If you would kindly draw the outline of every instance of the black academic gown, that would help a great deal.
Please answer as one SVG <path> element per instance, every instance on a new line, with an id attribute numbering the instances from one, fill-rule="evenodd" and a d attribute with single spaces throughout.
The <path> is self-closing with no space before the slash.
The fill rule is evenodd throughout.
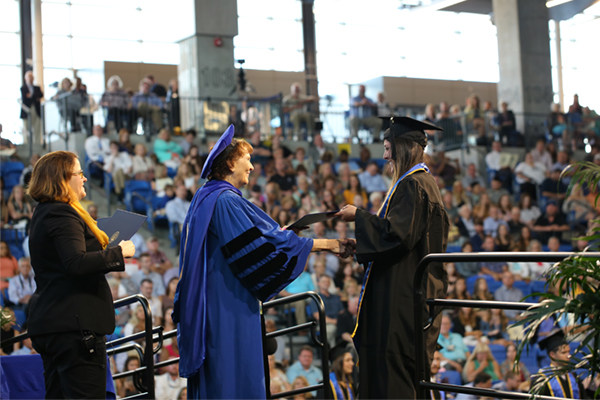
<path id="1" fill-rule="evenodd" d="M 355 337 L 359 354 L 360 370 L 360 399 L 370 399 L 399 398 L 403 399 L 416 398 L 416 390 L 413 383 L 415 374 L 415 334 L 424 334 L 420 328 L 415 332 L 414 323 L 413 280 L 417 265 L 423 257 L 430 253 L 442 253 L 446 251 L 449 222 L 438 188 L 433 177 L 426 172 L 418 172 L 408 176 L 401 181 L 391 199 L 387 217 L 381 218 L 359 208 L 356 213 L 357 260 L 362 263 L 373 262 L 360 307 L 359 322 Z M 423 284 L 428 297 L 445 298 L 448 282 L 448 277 L 441 262 L 429 265 L 428 278 Z M 433 325 L 425 334 L 425 343 L 427 347 L 427 359 L 425 365 L 431 365 L 439 332 L 441 314 L 437 315 Z"/>

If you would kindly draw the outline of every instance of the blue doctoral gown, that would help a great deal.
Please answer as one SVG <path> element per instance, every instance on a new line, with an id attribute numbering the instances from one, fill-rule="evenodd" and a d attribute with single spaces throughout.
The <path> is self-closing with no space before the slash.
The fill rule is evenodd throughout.
<path id="1" fill-rule="evenodd" d="M 260 308 L 260 302 L 271 298 L 302 273 L 313 244 L 312 239 L 298 237 L 291 231 L 283 231 L 276 222 L 255 205 L 243 198 L 237 189 L 224 181 L 210 181 L 196 193 L 182 229 L 182 249 L 180 257 L 180 280 L 176 294 L 173 317 L 178 327 L 178 341 L 180 353 L 180 374 L 188 379 L 188 398 L 202 399 L 217 398 L 223 399 L 266 398 Z"/>

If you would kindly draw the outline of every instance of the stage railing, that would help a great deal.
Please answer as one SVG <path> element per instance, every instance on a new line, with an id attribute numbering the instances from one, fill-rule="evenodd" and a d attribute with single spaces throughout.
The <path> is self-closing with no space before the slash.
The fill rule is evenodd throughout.
<path id="1" fill-rule="evenodd" d="M 491 252 L 489 253 L 432 253 L 423 258 L 419 263 L 415 272 L 414 281 L 414 309 L 415 343 L 415 360 L 416 372 L 414 384 L 417 391 L 417 398 L 422 399 L 427 398 L 426 390 L 433 389 L 495 398 L 518 399 L 531 399 L 531 394 L 503 392 L 491 389 L 474 388 L 447 384 L 435 383 L 430 381 L 430 377 L 426 375 L 426 363 L 427 359 L 423 333 L 431 328 L 435 315 L 435 307 L 472 307 L 494 309 L 507 309 L 524 311 L 538 303 L 533 303 L 438 299 L 425 299 L 426 293 L 423 293 L 423 280 L 430 264 L 436 262 L 440 263 L 447 262 L 490 262 L 494 261 L 519 262 L 559 262 L 573 255 L 583 255 L 583 253 L 557 252 L 523 252 L 519 253 Z M 427 324 L 423 327 L 423 304 L 427 304 L 429 308 L 429 316 Z M 584 254 L 588 257 L 600 258 L 600 252 L 590 252 Z M 554 399 L 553 397 L 541 396 L 535 396 L 540 399 Z"/>
<path id="2" fill-rule="evenodd" d="M 137 302 L 143 307 L 145 319 L 143 332 L 139 332 L 145 340 L 145 348 L 141 360 L 146 368 L 146 380 L 143 382 L 145 391 L 130 398 L 144 398 L 155 399 L 154 374 L 154 354 L 153 341 L 152 312 L 148 301 L 142 294 L 137 294 L 115 301 L 114 308 L 118 308 L 130 305 Z M 107 354 L 110 347 L 114 347 L 114 343 L 120 343 L 132 340 L 128 337 L 109 342 L 107 344 Z M 158 350 L 162 344 L 162 327 L 159 330 L 159 345 Z"/>
<path id="3" fill-rule="evenodd" d="M 325 310 L 324 304 L 320 296 L 312 291 L 296 294 L 290 296 L 263 303 L 262 307 L 263 311 L 279 306 L 308 299 L 312 299 L 316 304 L 318 308 L 320 334 L 322 341 L 317 338 L 316 333 L 316 322 L 312 321 L 295 326 L 282 329 L 274 332 L 266 333 L 266 338 L 272 338 L 300 331 L 306 329 L 310 329 L 311 337 L 313 341 L 321 350 L 321 360 L 322 364 L 321 368 L 323 376 L 323 383 L 318 384 L 303 388 L 280 393 L 273 395 L 267 398 L 281 398 L 295 396 L 295 395 L 323 389 L 325 398 L 328 398 L 329 376 L 329 360 L 328 353 L 329 347 L 327 341 L 326 331 Z"/>

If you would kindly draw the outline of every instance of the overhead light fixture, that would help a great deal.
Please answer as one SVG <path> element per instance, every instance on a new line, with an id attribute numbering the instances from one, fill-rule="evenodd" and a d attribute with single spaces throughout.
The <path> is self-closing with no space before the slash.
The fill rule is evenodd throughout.
<path id="1" fill-rule="evenodd" d="M 434 1 L 429 5 L 425 5 L 417 7 L 411 9 L 411 11 L 436 11 L 467 1 L 465 0 L 437 0 L 439 1 Z"/>
<path id="2" fill-rule="evenodd" d="M 573 0 L 550 0 L 546 2 L 546 6 L 547 8 L 551 8 L 571 1 Z"/>

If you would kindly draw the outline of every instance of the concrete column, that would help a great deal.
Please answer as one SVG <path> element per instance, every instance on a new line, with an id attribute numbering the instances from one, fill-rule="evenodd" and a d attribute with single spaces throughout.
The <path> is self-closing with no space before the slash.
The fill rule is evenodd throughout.
<path id="1" fill-rule="evenodd" d="M 499 101 L 506 101 L 517 118 L 517 128 L 526 135 L 526 146 L 534 136 L 543 134 L 543 122 L 549 111 L 549 107 L 553 99 L 550 50 L 548 27 L 548 11 L 543 0 L 493 0 L 493 13 L 498 39 L 500 81 L 498 85 L 498 95 Z"/>
<path id="2" fill-rule="evenodd" d="M 565 111 L 564 96 L 563 73 L 562 60 L 562 49 L 560 23 L 560 21 L 554 21 L 555 27 L 555 46 L 557 61 L 558 90 L 560 108 L 563 112 Z"/>
<path id="3" fill-rule="evenodd" d="M 29 1 L 20 1 L 19 4 L 20 29 L 21 49 L 21 77 L 23 77 L 26 72 L 32 70 L 32 9 L 32 3 Z"/>
<path id="4" fill-rule="evenodd" d="M 313 6 L 314 4 L 314 0 L 302 0 L 302 21 L 303 31 L 304 53 L 305 66 L 306 84 L 306 94 L 313 96 L 318 97 L 318 81 L 316 55 L 316 43 L 315 22 Z M 319 102 L 311 104 L 311 110 L 315 115 L 319 115 Z"/>
<path id="5" fill-rule="evenodd" d="M 238 95 L 234 89 L 237 83 L 237 75 L 234 67 L 233 44 L 233 37 L 238 34 L 237 16 L 237 0 L 194 0 L 194 17 L 195 21 L 194 35 L 179 41 L 181 58 L 178 73 L 182 128 L 186 129 L 195 126 L 202 129 L 219 132 L 227 123 L 228 107 L 224 100 L 234 100 Z M 192 99 L 204 98 L 211 97 L 211 103 Z M 204 112 L 211 112 L 211 118 L 203 118 Z M 214 119 L 213 115 L 222 116 Z M 204 119 L 205 125 L 199 124 Z"/>
<path id="6" fill-rule="evenodd" d="M 36 83 L 44 90 L 44 83 L 43 72 L 44 68 L 43 63 L 42 28 L 42 23 L 41 0 L 31 0 L 32 21 L 33 55 L 33 71 Z"/>

